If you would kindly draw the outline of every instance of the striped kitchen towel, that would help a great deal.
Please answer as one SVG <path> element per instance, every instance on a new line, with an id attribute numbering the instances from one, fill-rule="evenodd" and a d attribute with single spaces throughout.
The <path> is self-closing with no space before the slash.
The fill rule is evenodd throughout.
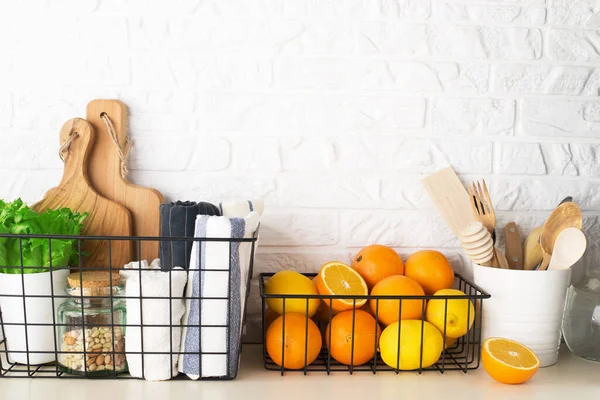
<path id="1" fill-rule="evenodd" d="M 201 377 L 235 377 L 238 368 L 243 314 L 246 300 L 247 282 L 251 258 L 251 247 L 242 247 L 240 242 L 214 241 L 194 242 L 186 291 L 186 312 L 183 318 L 184 327 L 178 370 L 193 379 Z M 244 218 L 234 218 L 199 215 L 195 221 L 195 238 L 251 238 L 258 227 L 260 217 L 257 212 L 251 212 Z"/>
<path id="2" fill-rule="evenodd" d="M 160 237 L 193 237 L 195 228 L 196 215 L 211 215 L 216 216 L 221 215 L 218 207 L 210 203 L 204 202 L 179 201 L 172 203 L 168 203 L 160 205 Z M 166 271 L 179 267 L 188 269 L 193 242 L 191 241 L 160 241 L 160 256 L 162 269 Z"/>
<path id="3" fill-rule="evenodd" d="M 221 215 L 229 217 L 244 217 L 255 210 L 262 218 L 264 210 L 264 199 L 253 199 L 251 200 L 232 200 L 223 202 L 219 204 L 219 208 Z M 246 253 L 252 245 L 252 243 L 242 243 L 241 246 Z M 258 246 L 259 242 L 258 238 L 254 246 Z"/>

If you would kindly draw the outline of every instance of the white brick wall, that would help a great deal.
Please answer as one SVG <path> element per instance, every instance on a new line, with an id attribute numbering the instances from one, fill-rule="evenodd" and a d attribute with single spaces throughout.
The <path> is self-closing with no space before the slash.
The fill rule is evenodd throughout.
<path id="1" fill-rule="evenodd" d="M 451 256 L 457 269 L 465 268 L 454 238 L 436 214 L 421 187 L 420 178 L 451 163 L 466 179 L 485 177 L 490 183 L 501 223 L 516 219 L 526 231 L 538 224 L 565 195 L 574 195 L 583 207 L 592 245 L 596 244 L 600 226 L 600 7 L 598 0 L 175 0 L 167 2 L 140 0 L 37 0 L 0 3 L 0 166 L 0 197 L 9 199 L 19 196 L 32 203 L 60 178 L 62 166 L 56 155 L 59 127 L 69 117 L 84 116 L 86 103 L 93 98 L 120 98 L 130 106 L 131 165 L 133 181 L 159 188 L 168 199 L 217 200 L 232 197 L 265 197 L 267 204 L 257 265 L 258 271 L 277 271 L 283 267 L 312 272 L 332 257 L 347 260 L 361 246 L 376 241 L 396 247 L 403 255 L 422 247 L 439 248 Z M 256 314 L 259 302 L 254 297 L 250 310 Z"/>

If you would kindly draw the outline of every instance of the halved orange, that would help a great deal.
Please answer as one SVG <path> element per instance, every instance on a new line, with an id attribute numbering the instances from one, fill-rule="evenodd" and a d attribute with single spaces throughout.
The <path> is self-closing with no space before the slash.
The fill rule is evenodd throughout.
<path id="1" fill-rule="evenodd" d="M 317 287 L 319 294 L 324 295 L 364 296 L 368 295 L 368 288 L 366 283 L 359 273 L 344 263 L 337 261 L 333 261 L 327 263 L 322 266 L 316 279 Z M 332 310 L 336 312 L 348 310 L 361 307 L 366 303 L 367 299 L 351 299 L 353 298 L 341 299 L 337 298 L 332 300 L 328 299 L 322 299 L 327 306 L 331 305 Z"/>
<path id="2" fill-rule="evenodd" d="M 507 384 L 520 384 L 525 382 L 531 378 L 538 370 L 540 366 L 540 360 L 533 351 L 527 347 L 515 341 L 509 339 L 492 337 L 487 339 L 483 344 L 482 349 L 482 363 L 487 373 L 494 379 L 499 382 Z"/>

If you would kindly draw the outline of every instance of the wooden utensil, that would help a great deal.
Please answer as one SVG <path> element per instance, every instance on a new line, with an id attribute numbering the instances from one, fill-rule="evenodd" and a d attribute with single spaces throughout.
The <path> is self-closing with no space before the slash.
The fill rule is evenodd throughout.
<path id="1" fill-rule="evenodd" d="M 159 206 L 163 201 L 163 195 L 157 190 L 134 185 L 127 180 L 127 156 L 129 145 L 126 129 L 127 125 L 127 111 L 125 105 L 117 100 L 94 100 L 87 105 L 86 117 L 97 132 L 97 140 L 90 157 L 89 175 L 92 186 L 97 189 L 100 194 L 123 205 L 131 212 L 133 220 L 133 236 L 159 236 L 160 226 Z M 159 256 L 159 241 L 141 241 L 141 254 L 137 254 L 137 243 L 134 249 L 136 258 L 131 259 L 142 259 L 153 260 Z"/>
<path id="2" fill-rule="evenodd" d="M 481 247 L 474 249 L 470 249 L 464 248 L 465 253 L 470 257 L 480 258 L 485 257 L 494 250 L 492 249 L 494 248 Z"/>
<path id="3" fill-rule="evenodd" d="M 496 218 L 493 206 L 485 181 L 483 178 L 481 182 L 472 182 L 472 188 L 468 186 L 469 197 L 473 199 L 471 203 L 471 207 L 474 215 L 476 215 L 478 220 L 482 223 L 491 234 L 494 232 L 496 223 Z"/>
<path id="4" fill-rule="evenodd" d="M 493 241 L 490 234 L 480 221 L 473 221 L 460 231 L 459 236 L 461 240 L 461 244 L 466 255 L 475 263 L 481 265 L 487 265 L 493 256 Z"/>
<path id="5" fill-rule="evenodd" d="M 551 259 L 547 270 L 554 270 L 567 269 L 574 265 L 584 254 L 587 246 L 587 241 L 585 236 L 582 231 L 576 228 L 565 228 L 558 236 L 555 243 Z"/>
<path id="6" fill-rule="evenodd" d="M 486 237 L 480 239 L 473 242 L 461 241 L 462 247 L 466 250 L 470 250 L 471 252 L 477 249 L 491 249 L 493 242 L 491 238 L 491 236 L 488 232 Z"/>
<path id="7" fill-rule="evenodd" d="M 449 167 L 438 172 L 423 179 L 422 182 L 423 186 L 447 225 L 456 236 L 460 238 L 460 231 L 465 228 L 468 224 L 475 221 L 475 218 L 470 211 L 470 201 L 466 191 L 452 167 Z"/>
<path id="8" fill-rule="evenodd" d="M 469 256 L 473 262 L 479 265 L 490 266 L 492 266 L 490 262 L 493 256 L 493 249 L 491 249 L 491 250 L 483 254 L 479 255 L 469 255 Z"/>
<path id="9" fill-rule="evenodd" d="M 559 204 L 560 205 L 566 202 L 571 202 L 573 201 L 573 197 L 572 196 L 568 196 L 564 198 Z"/>
<path id="10" fill-rule="evenodd" d="M 512 269 L 523 269 L 523 251 L 521 239 L 517 224 L 514 222 L 509 222 L 505 227 L 505 247 L 506 259 L 511 270 Z"/>
<path id="11" fill-rule="evenodd" d="M 485 180 L 482 179 L 482 182 L 473 182 L 472 187 L 468 186 L 469 201 L 473 214 L 478 221 L 481 222 L 490 234 L 494 245 L 496 240 L 495 231 L 496 220 L 495 213 L 493 206 Z M 501 266 L 497 257 L 497 252 L 493 250 L 491 259 L 488 264 L 493 267 L 500 268 Z"/>
<path id="12" fill-rule="evenodd" d="M 582 216 L 581 211 L 578 205 L 572 202 L 565 202 L 557 207 L 551 214 L 544 224 L 540 238 L 540 243 L 543 253 L 543 258 L 539 268 L 539 270 L 546 270 L 549 264 L 555 243 L 558 236 L 563 230 L 571 227 L 581 230 L 582 226 Z"/>
<path id="13" fill-rule="evenodd" d="M 503 269 L 510 269 L 506 258 L 503 252 L 499 248 L 495 247 L 494 255 L 494 259 L 495 259 L 497 263 L 497 267 Z"/>
<path id="14" fill-rule="evenodd" d="M 65 150 L 66 156 L 63 177 L 58 186 L 48 191 L 42 200 L 31 207 L 37 211 L 66 207 L 79 212 L 88 212 L 89 215 L 84 222 L 83 234 L 90 236 L 128 236 L 132 233 L 131 216 L 125 207 L 100 195 L 90 184 L 87 171 L 89 154 L 94 141 L 94 133 L 90 124 L 85 119 L 75 118 L 66 122 L 61 129 L 60 134 L 61 150 Z M 111 263 L 108 252 L 108 244 L 106 240 L 86 240 L 84 249 L 90 253 L 90 257 L 84 257 L 84 266 L 97 268 L 101 267 L 108 268 Z M 125 263 L 130 261 L 132 256 L 131 247 L 127 242 L 111 241 L 110 246 L 113 268 L 121 268 Z"/>
<path id="15" fill-rule="evenodd" d="M 543 252 L 541 246 L 539 242 L 540 236 L 542 232 L 543 227 L 541 226 L 532 230 L 526 238 L 524 245 L 523 270 L 531 270 L 535 269 L 539 265 L 543 258 Z"/>

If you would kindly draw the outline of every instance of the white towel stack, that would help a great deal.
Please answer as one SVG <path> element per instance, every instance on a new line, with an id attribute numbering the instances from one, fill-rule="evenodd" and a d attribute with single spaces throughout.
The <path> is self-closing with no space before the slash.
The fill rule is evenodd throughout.
<path id="1" fill-rule="evenodd" d="M 126 280 L 126 297 L 127 315 L 126 342 L 127 362 L 131 376 L 144 378 L 151 381 L 167 380 L 177 375 L 177 365 L 181 336 L 181 318 L 185 310 L 184 300 L 182 299 L 187 278 L 187 271 L 179 267 L 165 272 L 161 271 L 160 260 L 156 258 L 149 267 L 147 260 L 131 262 L 121 272 L 121 276 Z M 142 329 L 138 326 L 143 322 L 143 347 L 142 344 Z M 140 294 L 144 297 L 155 297 L 152 299 L 145 298 L 140 301 Z M 165 354 L 147 354 L 148 352 L 163 353 Z M 143 271 L 132 270 L 142 267 Z M 168 299 L 171 297 L 179 297 L 179 299 Z M 142 346 L 144 354 L 142 362 Z M 136 351 L 139 354 L 129 354 Z"/>

